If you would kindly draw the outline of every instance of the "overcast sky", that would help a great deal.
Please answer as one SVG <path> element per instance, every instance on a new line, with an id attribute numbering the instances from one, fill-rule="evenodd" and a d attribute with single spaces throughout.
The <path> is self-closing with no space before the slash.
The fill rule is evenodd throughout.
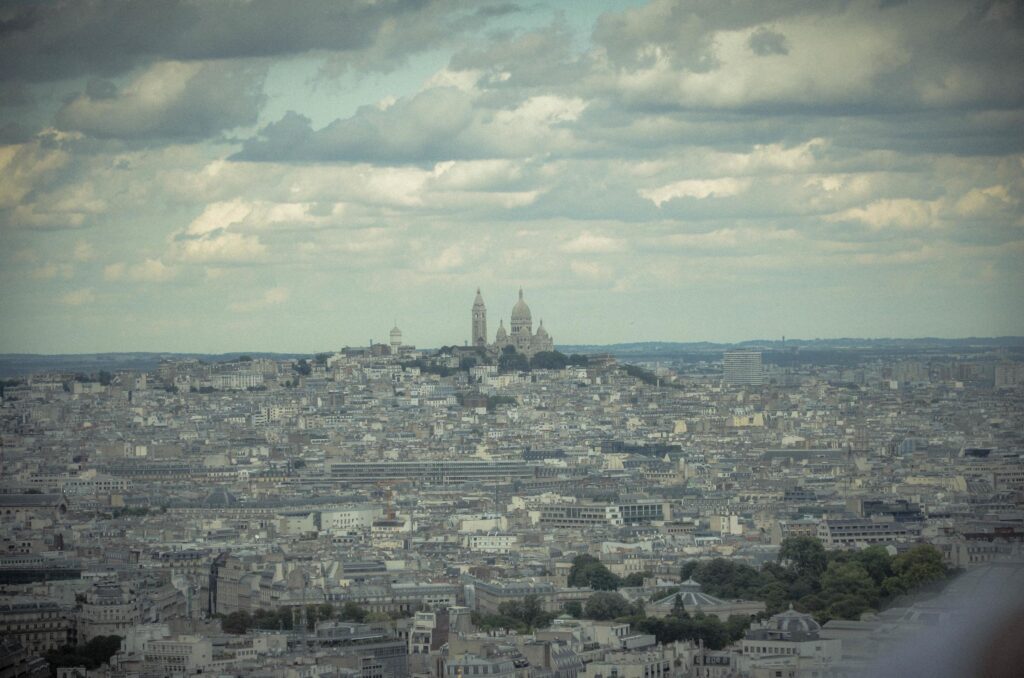
<path id="1" fill-rule="evenodd" d="M 511 310 L 519 287 L 557 344 L 773 338 L 1024 335 L 1024 7 L 1020 2 L 767 0 L 523 2 L 373 1 L 27 1 L 0 3 L 0 352 L 327 350 L 384 339 L 396 320 L 407 342 L 426 347 L 467 341 L 474 291 L 482 288 L 492 333 Z"/>

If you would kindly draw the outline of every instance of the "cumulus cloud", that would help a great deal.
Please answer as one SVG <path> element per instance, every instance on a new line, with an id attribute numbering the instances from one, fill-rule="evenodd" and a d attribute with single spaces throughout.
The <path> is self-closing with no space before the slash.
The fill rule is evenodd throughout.
<path id="1" fill-rule="evenodd" d="M 91 261 L 95 256 L 95 248 L 89 243 L 85 241 L 78 241 L 74 246 L 72 257 L 75 261 L 84 262 Z"/>
<path id="2" fill-rule="evenodd" d="M 235 62 L 187 62 L 166 61 L 153 64 L 120 91 L 110 82 L 98 87 L 94 82 L 81 94 L 67 102 L 56 115 L 57 124 L 64 129 L 77 130 L 95 137 L 128 139 L 179 138 L 197 139 L 211 136 L 224 130 L 256 122 L 259 107 L 264 98 L 262 90 L 266 67 Z"/>
<path id="3" fill-rule="evenodd" d="M 351 117 L 337 120 L 320 129 L 313 129 L 309 119 L 293 111 L 263 128 L 256 138 L 248 140 L 234 159 L 252 161 L 301 162 L 345 161 L 386 164 L 427 163 L 457 159 L 478 159 L 525 156 L 567 149 L 572 145 L 572 134 L 564 125 L 578 118 L 585 106 L 583 99 L 549 95 L 533 96 L 505 107 L 489 108 L 478 101 L 475 93 L 448 86 L 427 89 L 386 106 L 363 106 Z"/>
<path id="4" fill-rule="evenodd" d="M 888 228 L 905 229 L 914 229 L 938 226 L 937 216 L 938 202 L 901 198 L 878 200 L 864 206 L 849 209 L 827 217 L 831 221 L 858 221 L 875 230 Z"/>
<path id="5" fill-rule="evenodd" d="M 1002 213 L 1009 208 L 1017 206 L 1020 202 L 1019 198 L 1010 194 L 1007 188 L 1001 184 L 982 188 L 973 188 L 956 201 L 955 208 L 956 213 L 962 216 L 984 216 Z"/>
<path id="6" fill-rule="evenodd" d="M 137 264 L 129 265 L 122 262 L 118 262 L 105 266 L 103 272 L 104 279 L 108 281 L 117 281 L 124 280 L 134 282 L 165 282 L 173 279 L 177 273 L 176 269 L 165 264 L 159 259 L 149 258 Z"/>
<path id="7" fill-rule="evenodd" d="M 1019 57 L 1019 35 L 1013 18 L 993 16 L 986 3 L 912 1 L 887 10 L 874 2 L 799 2 L 769 3 L 747 2 L 685 3 L 657 0 L 641 6 L 606 15 L 597 25 L 595 38 L 603 48 L 593 83 L 635 107 L 666 106 L 756 110 L 798 108 L 825 110 L 855 104 L 865 109 L 888 110 L 933 106 L 980 107 L 1011 102 L 1018 106 L 1024 96 L 1024 74 L 1011 66 Z"/>
<path id="8" fill-rule="evenodd" d="M 683 180 L 652 189 L 640 189 L 638 193 L 659 207 L 666 202 L 679 198 L 693 198 L 697 199 L 720 198 L 738 195 L 749 187 L 750 181 L 729 177 L 714 179 L 701 179 Z"/>
<path id="9" fill-rule="evenodd" d="M 70 306 L 80 306 L 90 304 L 96 300 L 96 296 L 91 288 L 80 288 L 66 293 L 60 297 L 60 301 L 64 304 Z"/>
<path id="10" fill-rule="evenodd" d="M 267 254 L 267 248 L 260 240 L 258 236 L 239 233 L 217 231 L 195 238 L 182 237 L 174 242 L 169 252 L 170 256 L 182 262 L 193 263 L 240 263 L 256 261 L 264 258 Z"/>
<path id="11" fill-rule="evenodd" d="M 32 270 L 31 276 L 36 279 L 43 280 L 53 279 L 58 277 L 66 279 L 70 279 L 74 274 L 74 268 L 69 264 L 49 262 Z"/>
<path id="12" fill-rule="evenodd" d="M 290 298 L 290 291 L 284 287 L 275 287 L 265 291 L 262 295 L 257 297 L 234 302 L 229 305 L 229 309 L 234 312 L 241 313 L 247 313 L 273 306 L 276 306 L 284 303 Z"/>
<path id="13" fill-rule="evenodd" d="M 196 237 L 203 236 L 219 230 L 231 228 L 239 230 L 260 230 L 278 227 L 300 226 L 307 229 L 330 223 L 344 213 L 344 203 L 275 202 L 260 200 L 245 200 L 237 198 L 230 201 L 220 201 L 209 204 L 184 230 L 185 236 Z"/>
<path id="14" fill-rule="evenodd" d="M 572 253 L 606 253 L 623 251 L 624 246 L 624 242 L 618 239 L 603 235 L 584 232 L 563 244 L 560 249 L 565 252 Z"/>

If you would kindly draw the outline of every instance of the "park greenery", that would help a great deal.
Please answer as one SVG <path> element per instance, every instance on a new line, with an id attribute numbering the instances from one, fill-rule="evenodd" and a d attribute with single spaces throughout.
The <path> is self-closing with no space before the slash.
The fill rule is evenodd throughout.
<path id="1" fill-rule="evenodd" d="M 812 614 L 821 624 L 833 618 L 856 619 L 864 612 L 878 610 L 903 594 L 939 591 L 950 575 L 939 552 L 930 545 L 917 545 L 894 557 L 880 545 L 857 551 L 826 551 L 818 540 L 809 536 L 784 539 L 777 562 L 766 563 L 761 569 L 721 558 L 684 563 L 680 572 L 682 580 L 693 579 L 700 583 L 704 592 L 723 599 L 759 600 L 766 602 L 766 611 L 757 617 L 764 618 L 790 607 Z M 735 614 L 723 621 L 716 616 L 686 609 L 676 587 L 659 593 L 658 599 L 677 594 L 671 611 L 663 617 L 647 616 L 642 598 L 631 603 L 616 589 L 641 585 L 646 573 L 637 573 L 623 579 L 610 572 L 597 558 L 586 554 L 575 557 L 568 578 L 569 586 L 594 590 L 584 601 L 569 601 L 561 611 L 575 618 L 629 623 L 634 631 L 653 635 L 661 644 L 681 640 L 701 641 L 710 649 L 721 649 L 743 637 L 753 618 Z M 509 629 L 525 634 L 548 625 L 556 615 L 545 611 L 536 595 L 517 601 L 502 602 L 496 614 L 474 614 L 473 621 L 482 630 Z"/>
<path id="2" fill-rule="evenodd" d="M 692 578 L 700 583 L 704 592 L 723 599 L 742 599 L 765 601 L 768 615 L 784 610 L 791 604 L 797 609 L 810 613 L 823 622 L 831 618 L 856 619 L 864 612 L 880 609 L 902 594 L 937 591 L 950 575 L 938 550 L 928 544 L 917 545 L 901 554 L 892 557 L 884 547 L 874 546 L 858 551 L 826 551 L 818 539 L 811 537 L 793 537 L 783 540 L 778 562 L 767 563 L 761 568 L 721 558 L 702 561 L 687 561 L 680 570 L 683 581 Z M 624 586 L 635 586 L 642 583 L 642 575 L 632 575 L 624 581 L 612 573 L 595 557 L 584 554 L 575 558 L 568 577 L 568 584 L 573 587 L 588 587 L 597 591 L 612 591 Z"/>
<path id="3" fill-rule="evenodd" d="M 43 658 L 49 663 L 52 675 L 56 675 L 57 668 L 83 666 L 89 670 L 94 670 L 107 663 L 112 656 L 119 651 L 121 643 L 121 637 L 116 635 L 94 637 L 83 645 L 75 646 L 68 645 L 46 652 Z"/>
<path id="4" fill-rule="evenodd" d="M 932 546 L 921 543 L 894 557 L 883 546 L 872 546 L 859 551 L 826 551 L 818 540 L 812 537 L 791 537 L 783 541 L 777 562 L 766 563 L 761 569 L 724 559 L 686 562 L 680 571 L 683 580 L 692 578 L 700 583 L 704 592 L 720 598 L 765 601 L 768 615 L 784 610 L 791 604 L 798 610 L 810 613 L 822 624 L 832 618 L 857 619 L 863 613 L 884 608 L 902 594 L 938 592 L 952 573 L 945 566 L 940 552 Z"/>

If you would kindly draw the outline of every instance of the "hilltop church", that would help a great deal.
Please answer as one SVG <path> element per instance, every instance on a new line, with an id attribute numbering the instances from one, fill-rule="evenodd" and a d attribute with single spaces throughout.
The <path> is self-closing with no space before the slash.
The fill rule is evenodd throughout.
<path id="1" fill-rule="evenodd" d="M 529 358 L 540 352 L 554 351 L 553 339 L 549 336 L 541 321 L 535 334 L 532 330 L 532 317 L 530 309 L 523 299 L 523 290 L 519 289 L 519 298 L 512 310 L 510 320 L 510 332 L 506 330 L 501 320 L 494 341 L 490 345 L 487 341 L 487 327 L 486 308 L 479 287 L 472 309 L 472 325 L 471 334 L 473 346 L 480 347 L 499 353 L 507 346 L 513 346 L 517 352 L 525 355 Z"/>

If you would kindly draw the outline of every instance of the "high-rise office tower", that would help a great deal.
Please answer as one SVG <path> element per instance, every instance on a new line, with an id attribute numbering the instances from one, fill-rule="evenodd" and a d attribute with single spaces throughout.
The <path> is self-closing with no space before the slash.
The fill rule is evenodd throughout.
<path id="1" fill-rule="evenodd" d="M 757 386 L 763 384 L 762 354 L 758 351 L 743 350 L 725 351 L 723 363 L 724 367 L 723 374 L 723 379 L 725 383 L 733 385 L 746 385 Z"/>

